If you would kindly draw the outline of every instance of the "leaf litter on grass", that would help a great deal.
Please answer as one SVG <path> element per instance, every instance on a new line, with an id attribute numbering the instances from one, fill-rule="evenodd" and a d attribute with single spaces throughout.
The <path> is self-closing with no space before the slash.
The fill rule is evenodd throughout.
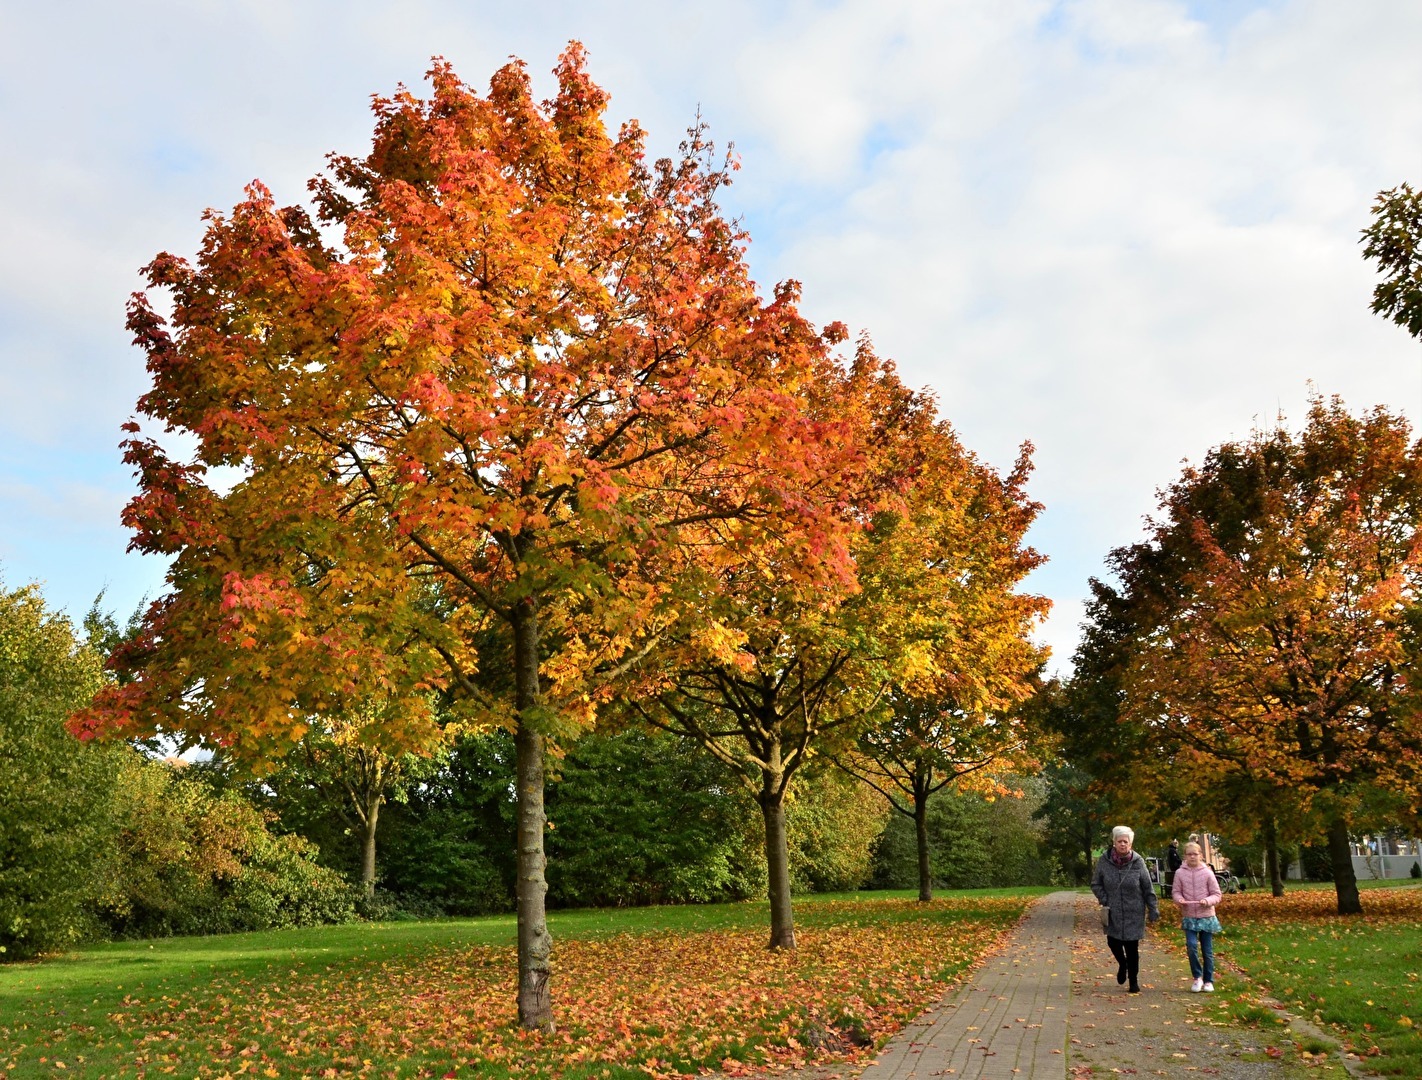
<path id="1" fill-rule="evenodd" d="M 1338 916 L 1334 890 L 1290 889 L 1282 898 L 1261 892 L 1229 897 L 1220 911 L 1227 928 L 1222 942 L 1224 959 L 1251 982 L 1238 996 L 1217 1003 L 1235 1017 L 1264 1017 L 1276 1000 L 1292 1013 L 1338 1040 L 1354 1060 L 1367 1059 L 1369 1072 L 1398 1076 L 1422 1075 L 1422 1038 L 1416 1031 L 1413 1014 L 1422 1004 L 1419 970 L 1422 966 L 1422 888 L 1374 888 L 1362 893 L 1363 915 Z M 1312 1063 L 1328 1056 L 1325 1045 L 1306 1040 L 1297 1044 L 1298 1055 Z"/>
<path id="2" fill-rule="evenodd" d="M 516 1026 L 514 949 L 482 945 L 426 950 L 292 975 L 281 985 L 267 977 L 220 975 L 198 992 L 147 1000 L 129 998 L 108 1018 L 123 1037 L 106 1051 L 113 1076 L 392 1076 L 503 1075 L 523 1077 L 683 1076 L 713 1068 L 732 1075 L 758 1068 L 857 1060 L 942 994 L 944 982 L 982 957 L 1025 909 L 1028 897 L 954 898 L 922 905 L 910 900 L 817 903 L 794 952 L 769 952 L 762 929 L 630 934 L 560 941 L 556 947 L 554 996 L 559 1028 L 551 1033 L 524 1032 Z M 68 1030 L 62 1040 L 66 1053 L 84 1052 L 82 1033 Z"/>

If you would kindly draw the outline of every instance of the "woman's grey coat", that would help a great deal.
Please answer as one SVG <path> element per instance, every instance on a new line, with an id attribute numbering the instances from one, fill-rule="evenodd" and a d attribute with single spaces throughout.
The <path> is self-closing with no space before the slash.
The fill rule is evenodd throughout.
<path id="1" fill-rule="evenodd" d="M 1122 940 L 1142 940 L 1145 935 L 1145 919 L 1148 911 L 1152 922 L 1159 918 L 1158 903 L 1144 859 L 1134 851 L 1131 860 L 1125 867 L 1117 867 L 1111 860 L 1109 852 L 1099 859 L 1094 873 L 1091 888 L 1099 903 L 1109 905 L 1111 915 L 1106 935 Z"/>

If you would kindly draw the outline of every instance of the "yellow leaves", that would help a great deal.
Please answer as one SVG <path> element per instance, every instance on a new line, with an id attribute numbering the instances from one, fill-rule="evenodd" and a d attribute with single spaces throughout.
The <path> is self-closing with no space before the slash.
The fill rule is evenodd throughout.
<path id="1" fill-rule="evenodd" d="M 705 656 L 729 667 L 746 668 L 752 659 L 741 651 L 747 639 L 745 631 L 730 627 L 714 618 L 703 622 L 694 628 L 691 635 L 693 646 Z"/>

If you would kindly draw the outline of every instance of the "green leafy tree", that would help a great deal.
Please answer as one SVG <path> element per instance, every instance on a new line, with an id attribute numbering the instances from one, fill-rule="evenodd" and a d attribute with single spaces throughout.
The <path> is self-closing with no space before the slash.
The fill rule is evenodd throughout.
<path id="1" fill-rule="evenodd" d="M 80 641 L 68 619 L 47 609 L 37 586 L 9 589 L 0 584 L 0 954 L 11 960 L 68 946 L 95 932 L 89 906 L 118 828 L 111 812 L 115 771 L 132 750 L 124 746 L 83 746 L 64 729 L 68 714 L 86 704 L 103 683 L 100 653 Z"/>
<path id="2" fill-rule="evenodd" d="M 384 718 L 380 702 L 352 703 L 335 716 L 312 717 L 298 748 L 284 759 L 278 769 L 253 786 L 259 791 L 269 792 L 273 800 L 294 810 L 298 804 L 307 804 L 301 816 L 309 819 L 329 812 L 342 824 L 341 834 L 357 838 L 359 850 L 355 873 L 368 900 L 374 896 L 377 878 L 377 837 L 383 808 L 390 801 L 404 801 L 410 785 L 435 768 L 444 749 L 437 744 L 426 753 L 394 753 L 381 748 L 379 730 Z"/>
<path id="3" fill-rule="evenodd" d="M 631 731 L 609 736 L 596 734 L 578 741 L 561 761 L 559 781 L 550 789 L 550 851 L 556 858 L 550 865 L 550 899 L 561 906 L 613 906 L 743 899 L 760 881 L 753 863 L 747 863 L 743 839 L 755 817 L 755 806 L 724 765 L 685 742 L 662 735 Z"/>
<path id="4" fill-rule="evenodd" d="M 516 833 L 515 752 L 513 736 L 503 730 L 456 738 L 433 770 L 423 774 L 409 786 L 404 799 L 389 806 L 386 816 L 382 886 L 415 910 L 429 908 L 456 916 L 513 910 L 516 882 L 515 837 Z M 328 836 L 333 828 L 330 818 L 299 818 L 283 805 L 283 820 L 314 838 L 323 829 Z"/>
<path id="5" fill-rule="evenodd" d="M 1422 338 L 1422 193 L 1405 184 L 1379 193 L 1372 209 L 1373 223 L 1363 232 L 1365 257 L 1375 261 L 1384 278 L 1374 289 L 1372 310 L 1394 321 L 1415 337 Z"/>
<path id="6" fill-rule="evenodd" d="M 1110 794 L 1098 787 L 1093 776 L 1082 768 L 1063 761 L 1051 761 L 1045 767 L 1042 774 L 1045 785 L 1045 796 L 1033 815 L 1042 825 L 1047 846 L 1054 860 L 1066 875 L 1078 885 L 1088 884 L 1093 873 L 1095 853 L 1114 821 Z"/>
<path id="7" fill-rule="evenodd" d="M 1032 816 L 1043 795 L 1040 784 L 1029 778 L 1008 778 L 1016 795 L 1000 796 L 972 791 L 942 790 L 929 800 L 927 826 L 935 884 L 947 888 L 1000 887 L 1050 883 L 1056 865 L 1044 849 L 1044 829 Z M 874 883 L 880 887 L 905 888 L 918 884 L 917 838 L 914 823 L 905 816 L 893 814 L 875 853 Z"/>
<path id="8" fill-rule="evenodd" d="M 872 877 L 873 853 L 891 813 L 877 793 L 824 763 L 817 763 L 800 775 L 790 794 L 786 815 L 792 888 L 804 893 L 845 891 L 863 887 Z"/>

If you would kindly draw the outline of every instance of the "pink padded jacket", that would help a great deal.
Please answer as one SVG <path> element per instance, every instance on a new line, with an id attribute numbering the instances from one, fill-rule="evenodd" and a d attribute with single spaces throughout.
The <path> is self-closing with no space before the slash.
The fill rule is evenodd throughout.
<path id="1" fill-rule="evenodd" d="M 1215 875 L 1208 865 L 1203 864 L 1193 869 L 1185 865 L 1175 871 L 1172 887 L 1172 898 L 1180 907 L 1183 916 L 1205 918 L 1216 914 L 1215 907 L 1221 900 L 1221 890 Z"/>

